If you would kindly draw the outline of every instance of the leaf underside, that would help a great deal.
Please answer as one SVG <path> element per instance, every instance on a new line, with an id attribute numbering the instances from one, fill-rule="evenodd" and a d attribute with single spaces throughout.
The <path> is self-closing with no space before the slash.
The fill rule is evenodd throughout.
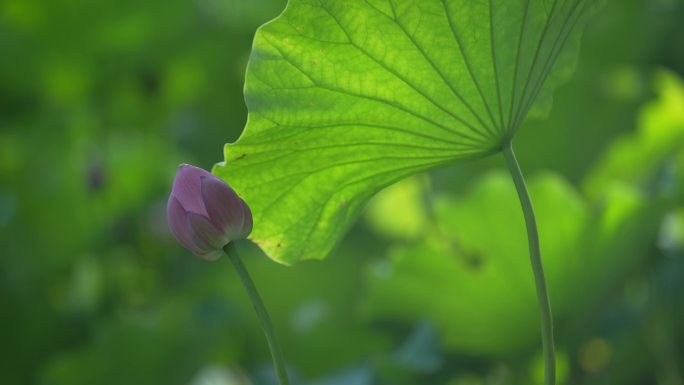
<path id="1" fill-rule="evenodd" d="M 551 88 L 571 72 L 578 50 L 580 25 L 594 6 L 591 0 L 352 0 L 291 0 L 282 15 L 258 29 L 246 74 L 245 94 L 249 115 L 244 132 L 236 143 L 225 145 L 225 160 L 212 171 L 227 181 L 249 204 L 254 214 L 254 228 L 251 238 L 273 259 L 287 265 L 303 259 L 323 259 L 353 222 L 368 199 L 380 189 L 408 175 L 454 161 L 485 156 L 496 152 L 512 137 L 530 109 L 549 110 Z"/>

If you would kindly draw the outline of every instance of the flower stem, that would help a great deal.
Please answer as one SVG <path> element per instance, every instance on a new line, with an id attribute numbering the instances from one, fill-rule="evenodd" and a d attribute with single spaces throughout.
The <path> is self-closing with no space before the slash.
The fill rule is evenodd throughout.
<path id="1" fill-rule="evenodd" d="M 523 175 L 513 150 L 512 144 L 510 141 L 503 147 L 503 154 L 517 191 L 524 215 L 527 230 L 530 258 L 535 281 L 537 299 L 540 311 L 542 342 L 545 364 L 545 385 L 555 385 L 555 357 L 552 314 L 547 285 L 540 252 L 539 239 L 536 221 L 532 204 L 525 182 Z"/>
<path id="2" fill-rule="evenodd" d="M 234 242 L 229 242 L 223 249 L 233 264 L 248 294 L 259 319 L 270 350 L 279 384 L 282 385 L 289 385 L 287 374 L 281 349 L 276 337 L 271 320 L 264 304 L 252 280 L 240 258 L 234 246 Z"/>

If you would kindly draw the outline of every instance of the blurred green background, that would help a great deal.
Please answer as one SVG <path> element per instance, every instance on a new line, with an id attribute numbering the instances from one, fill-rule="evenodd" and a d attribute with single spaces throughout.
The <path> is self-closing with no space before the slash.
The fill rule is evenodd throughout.
<path id="1" fill-rule="evenodd" d="M 208 264 L 191 256 L 171 237 L 165 222 L 165 204 L 178 163 L 185 162 L 208 168 L 222 158 L 222 144 L 237 139 L 246 118 L 241 86 L 255 28 L 280 13 L 285 0 L 169 0 L 163 1 L 1 0 L 0 15 L 0 384 L 275 385 L 265 341 L 243 290 L 227 260 Z M 551 117 L 526 122 L 515 143 L 535 201 L 556 320 L 560 384 L 684 384 L 684 21 L 684 2 L 675 0 L 615 0 L 608 3 L 587 28 L 577 69 L 572 81 L 557 90 Z M 273 263 L 249 243 L 238 244 L 276 323 L 294 384 L 323 385 L 435 384 L 466 385 L 542 384 L 542 368 L 536 304 L 528 300 L 532 287 L 522 215 L 502 159 L 495 157 L 407 179 L 379 194 L 334 254 L 324 262 L 307 262 L 288 268 Z"/>

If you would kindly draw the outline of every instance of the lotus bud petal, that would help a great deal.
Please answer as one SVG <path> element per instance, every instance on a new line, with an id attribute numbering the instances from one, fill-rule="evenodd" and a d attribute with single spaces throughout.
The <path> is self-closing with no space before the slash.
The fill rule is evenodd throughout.
<path id="1" fill-rule="evenodd" d="M 167 206 L 167 219 L 172 233 L 180 243 L 198 257 L 209 260 L 218 258 L 223 253 L 222 248 L 230 242 L 246 238 L 251 232 L 253 220 L 249 207 L 232 189 L 228 184 L 205 170 L 186 164 L 181 164 L 177 172 Z"/>

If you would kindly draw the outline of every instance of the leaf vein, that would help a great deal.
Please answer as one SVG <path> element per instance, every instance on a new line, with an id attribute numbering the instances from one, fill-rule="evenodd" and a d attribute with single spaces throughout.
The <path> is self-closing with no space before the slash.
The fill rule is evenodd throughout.
<path id="1" fill-rule="evenodd" d="M 489 0 L 489 5 L 490 3 L 489 12 L 490 25 L 491 51 L 492 61 L 494 69 L 494 76 L 496 87 L 498 99 L 498 104 L 499 114 L 501 129 L 505 130 L 503 118 L 503 103 L 501 95 L 501 89 L 499 77 L 499 73 L 497 59 L 495 39 L 494 24 L 494 9 L 493 0 Z"/>
<path id="2" fill-rule="evenodd" d="M 442 111 L 465 126 L 469 128 L 474 132 L 482 136 L 482 133 L 470 123 L 439 103 L 422 90 L 408 80 L 385 63 L 376 58 L 353 40 L 344 26 L 330 10 L 319 1 L 322 7 L 340 27 L 349 40 L 350 45 L 357 49 L 361 53 L 375 63 L 394 76 L 428 101 L 438 109 Z M 481 142 L 486 142 L 487 137 L 483 135 Z M 457 131 L 450 129 L 456 133 Z"/>
<path id="3" fill-rule="evenodd" d="M 448 10 L 445 0 L 439 0 L 444 10 L 450 30 L 463 59 L 471 79 L 476 87 L 491 120 L 495 128 L 497 124 L 490 107 L 479 82 L 475 76 L 471 66 L 470 61 L 463 48 L 460 36 L 456 29 L 451 15 Z"/>
<path id="4" fill-rule="evenodd" d="M 447 132 L 478 143 L 488 143 L 482 138 L 477 138 L 455 130 L 420 114 L 404 106 L 393 101 L 373 96 L 356 93 L 340 88 L 334 88 L 330 86 L 321 84 L 315 80 L 276 46 L 272 44 L 272 45 L 281 55 L 281 56 L 286 62 L 306 76 L 316 87 L 330 92 L 344 94 L 349 96 L 356 97 L 373 101 L 390 106 L 396 109 L 409 114 Z M 261 82 L 270 86 L 270 84 L 261 80 Z"/>
<path id="5" fill-rule="evenodd" d="M 421 54 L 425 60 L 441 78 L 451 91 L 471 113 L 478 121 L 487 133 L 481 133 L 481 135 L 490 137 L 491 138 L 495 136 L 494 132 L 492 130 L 475 111 L 471 105 L 467 102 L 446 77 L 443 72 L 439 69 L 428 55 L 426 51 L 421 47 L 412 35 L 408 33 L 404 24 L 400 21 L 395 12 L 393 2 L 390 0 L 389 3 L 395 18 L 394 20 L 399 27 L 412 44 Z M 479 91 L 479 84 L 475 82 L 478 89 Z M 482 95 L 481 90 L 479 95 Z M 488 107 L 485 101 L 485 106 Z"/>

